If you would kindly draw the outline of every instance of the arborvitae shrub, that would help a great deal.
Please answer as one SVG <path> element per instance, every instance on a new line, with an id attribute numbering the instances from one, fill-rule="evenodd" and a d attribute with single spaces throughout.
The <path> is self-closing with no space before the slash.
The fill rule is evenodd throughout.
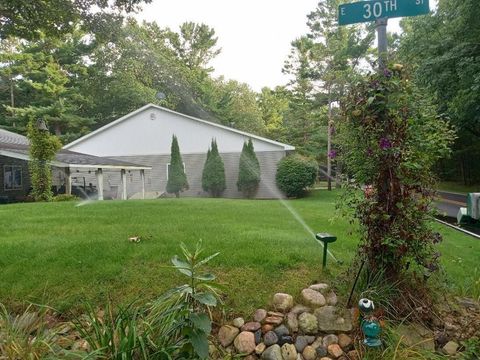
<path id="1" fill-rule="evenodd" d="M 188 190 L 189 187 L 186 175 L 184 169 L 184 167 L 179 148 L 177 137 L 174 134 L 172 137 L 171 154 L 171 158 L 168 173 L 168 179 L 166 189 L 167 193 L 174 193 L 177 198 L 178 198 L 181 191 Z"/>
<path id="2" fill-rule="evenodd" d="M 222 159 L 219 154 L 217 144 L 214 138 L 211 143 L 211 147 L 207 153 L 207 158 L 204 167 L 202 175 L 202 186 L 203 190 L 208 192 L 214 197 L 220 197 L 226 188 L 225 172 L 224 168 L 224 164 Z"/>
<path id="3" fill-rule="evenodd" d="M 238 190 L 242 192 L 246 197 L 250 198 L 254 197 L 258 189 L 260 181 L 260 166 L 254 150 L 253 143 L 250 138 L 249 141 L 244 143 L 242 151 L 240 158 L 239 169 L 239 175 L 237 183 Z"/>

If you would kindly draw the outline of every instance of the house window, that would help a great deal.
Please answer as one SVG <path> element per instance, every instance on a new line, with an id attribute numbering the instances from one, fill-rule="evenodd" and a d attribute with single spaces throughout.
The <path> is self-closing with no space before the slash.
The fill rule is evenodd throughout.
<path id="1" fill-rule="evenodd" d="M 170 165 L 172 164 L 168 163 L 166 169 L 167 175 L 167 179 L 168 181 L 170 170 Z M 183 169 L 185 173 L 185 163 L 183 163 Z"/>
<path id="2" fill-rule="evenodd" d="M 7 190 L 17 190 L 22 189 L 22 168 L 21 166 L 9 165 L 4 165 L 4 189 Z"/>

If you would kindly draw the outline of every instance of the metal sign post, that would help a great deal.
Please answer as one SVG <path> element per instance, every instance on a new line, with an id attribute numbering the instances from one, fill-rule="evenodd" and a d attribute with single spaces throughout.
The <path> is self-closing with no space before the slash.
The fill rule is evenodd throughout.
<path id="1" fill-rule="evenodd" d="M 378 46 L 379 58 L 379 66 L 382 70 L 386 64 L 387 44 L 387 34 L 386 29 L 388 18 L 392 18 L 428 14 L 430 10 L 429 5 L 429 0 L 370 0 L 344 4 L 339 6 L 339 10 L 338 21 L 339 25 L 346 25 L 358 23 L 375 21 L 377 25 Z"/>

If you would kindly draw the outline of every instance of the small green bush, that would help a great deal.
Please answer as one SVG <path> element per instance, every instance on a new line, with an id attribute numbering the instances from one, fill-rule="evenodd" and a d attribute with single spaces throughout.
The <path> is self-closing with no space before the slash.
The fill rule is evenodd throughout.
<path id="1" fill-rule="evenodd" d="M 64 194 L 60 194 L 53 197 L 53 199 L 54 202 L 59 202 L 72 201 L 76 201 L 80 199 L 77 196 L 73 195 Z"/>
<path id="2" fill-rule="evenodd" d="M 220 197 L 226 188 L 225 172 L 223 160 L 219 154 L 217 144 L 214 138 L 211 144 L 211 149 L 208 150 L 207 154 L 207 158 L 204 167 L 202 175 L 202 186 L 203 190 L 208 192 L 214 197 Z"/>
<path id="3" fill-rule="evenodd" d="M 280 190 L 285 193 L 286 196 L 291 197 L 301 197 L 305 195 L 307 188 L 313 185 L 317 177 L 318 170 L 318 166 L 315 160 L 297 155 L 292 155 L 284 158 L 278 163 L 276 177 L 276 182 Z"/>

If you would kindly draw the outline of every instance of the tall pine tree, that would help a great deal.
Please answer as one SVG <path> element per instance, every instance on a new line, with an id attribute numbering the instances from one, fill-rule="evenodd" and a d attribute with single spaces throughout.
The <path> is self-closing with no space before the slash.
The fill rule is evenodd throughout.
<path id="1" fill-rule="evenodd" d="M 208 192 L 214 197 L 220 197 L 226 188 L 225 172 L 223 160 L 219 154 L 217 144 L 215 139 L 212 139 L 211 147 L 207 153 L 207 158 L 204 167 L 202 175 L 202 186 L 203 190 Z"/>
<path id="2" fill-rule="evenodd" d="M 171 158 L 169 167 L 168 172 L 168 179 L 166 189 L 167 193 L 174 193 L 177 198 L 180 196 L 180 192 L 187 190 L 189 187 L 186 175 L 184 169 L 184 167 L 179 148 L 177 137 L 174 135 L 172 136 L 171 153 Z"/>
<path id="3" fill-rule="evenodd" d="M 242 151 L 240 158 L 239 169 L 239 177 L 237 183 L 238 190 L 242 192 L 246 197 L 251 198 L 256 194 L 260 181 L 260 165 L 255 153 L 253 143 L 250 138 L 249 141 L 244 143 Z"/>

